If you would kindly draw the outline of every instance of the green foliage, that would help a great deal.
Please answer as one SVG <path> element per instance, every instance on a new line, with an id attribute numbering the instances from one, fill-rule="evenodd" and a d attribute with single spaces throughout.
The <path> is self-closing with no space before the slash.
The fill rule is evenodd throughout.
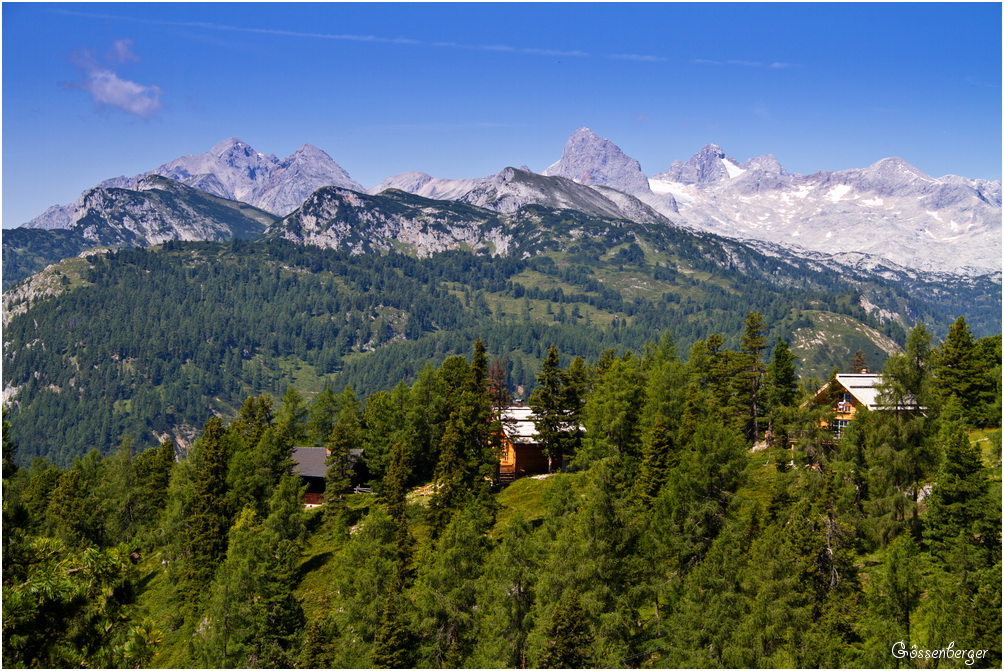
<path id="1" fill-rule="evenodd" d="M 135 454 L 128 438 L 107 458 L 94 451 L 65 470 L 41 460 L 5 474 L 3 493 L 4 666 L 447 667 L 892 667 L 891 644 L 986 649 L 991 666 L 1000 660 L 1000 563 L 999 432 L 967 434 L 968 410 L 954 395 L 943 400 L 928 390 L 936 376 L 929 336 L 919 328 L 910 334 L 906 354 L 891 358 L 884 408 L 860 411 L 839 441 L 826 427 L 829 406 L 799 402 L 819 387 L 814 380 L 796 392 L 789 351 L 778 341 L 769 365 L 756 372 L 757 344 L 714 335 L 698 342 L 682 362 L 669 336 L 621 357 L 610 351 L 593 368 L 578 358 L 562 370 L 556 346 L 547 352 L 535 401 L 550 394 L 559 421 L 587 425 L 572 471 L 497 486 L 499 379 L 483 343 L 475 342 L 470 360 L 455 355 L 386 391 L 359 401 L 351 390 L 321 392 L 310 401 L 292 392 L 274 414 L 269 396 L 248 397 L 231 423 L 213 417 L 177 464 L 172 442 Z M 327 426 L 333 473 L 324 510 L 304 510 L 302 481 L 290 473 L 294 435 L 312 442 Z M 364 447 L 378 493 L 337 495 L 347 478 L 342 457 L 356 444 Z M 753 399 L 773 424 L 797 440 L 752 450 L 746 430 L 757 415 Z M 933 398 L 927 412 L 916 411 L 917 398 Z M 978 414 L 994 399 L 980 394 Z M 735 328 L 753 335 L 749 319 Z"/>
<path id="2" fill-rule="evenodd" d="M 585 614 L 576 594 L 569 594 L 554 611 L 546 633 L 547 643 L 538 663 L 540 668 L 589 668 L 592 664 L 590 652 L 591 636 L 584 620 Z"/>
<path id="3" fill-rule="evenodd" d="M 421 260 L 395 253 L 367 255 L 297 246 L 278 240 L 256 243 L 169 243 L 152 250 L 126 250 L 67 261 L 56 269 L 71 281 L 57 296 L 25 301 L 26 313 L 15 311 L 5 329 L 4 387 L 18 389 L 12 428 L 22 467 L 40 455 L 64 466 L 93 447 L 108 455 L 127 433 L 141 450 L 168 438 L 187 445 L 211 414 L 234 418 L 247 396 L 282 395 L 293 385 L 301 392 L 336 393 L 350 384 L 362 397 L 416 379 L 427 362 L 436 367 L 448 356 L 466 352 L 479 336 L 489 350 L 511 361 L 510 380 L 528 396 L 534 386 L 538 364 L 550 343 L 594 363 L 606 349 L 636 350 L 671 326 L 682 348 L 715 332 L 732 334 L 728 345 L 737 346 L 743 315 L 752 310 L 762 315 L 767 337 L 788 336 L 805 310 L 840 316 L 851 324 L 888 332 L 901 341 L 902 328 L 883 325 L 860 309 L 860 290 L 879 307 L 928 316 L 938 329 L 948 326 L 943 311 L 874 278 L 851 287 L 837 272 L 805 269 L 781 259 L 762 256 L 734 242 L 669 227 L 632 227 L 572 214 L 553 215 L 532 209 L 526 212 L 524 241 L 533 258 L 481 256 L 452 251 Z M 316 412 L 295 428 L 294 442 L 322 443 L 336 416 L 322 401 L 315 406 L 303 399 Z M 599 260 L 594 247 L 630 249 L 633 242 L 646 252 L 620 271 L 614 259 Z M 821 354 L 826 365 L 845 361 L 841 353 Z M 564 323 L 544 314 L 546 305 L 567 316 Z M 1000 329 L 981 318 L 980 335 Z M 990 295 L 987 287 L 967 291 Z"/>

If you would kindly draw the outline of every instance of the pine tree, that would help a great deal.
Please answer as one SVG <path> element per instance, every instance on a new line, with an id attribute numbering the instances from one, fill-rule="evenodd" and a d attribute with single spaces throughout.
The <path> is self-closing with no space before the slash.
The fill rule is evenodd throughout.
<path id="1" fill-rule="evenodd" d="M 345 406 L 341 411 L 325 443 L 328 453 L 326 460 L 325 499 L 325 516 L 329 519 L 336 519 L 343 515 L 345 508 L 345 497 L 351 484 L 350 451 L 361 443 L 361 433 L 355 407 Z"/>
<path id="2" fill-rule="evenodd" d="M 398 570 L 402 583 L 406 578 L 410 569 L 411 558 L 414 542 L 408 527 L 407 510 L 407 482 L 410 470 L 406 450 L 402 442 L 397 442 L 392 449 L 390 466 L 384 479 L 381 491 L 381 497 L 386 507 L 387 512 L 396 525 L 396 535 Z"/>
<path id="3" fill-rule="evenodd" d="M 537 377 L 537 385 L 530 397 L 529 405 L 533 411 L 534 422 L 538 440 L 548 461 L 548 472 L 552 473 L 561 466 L 564 456 L 564 433 L 566 421 L 564 404 L 565 373 L 559 366 L 559 353 L 555 345 L 551 344 L 542 365 L 541 370 Z"/>
<path id="4" fill-rule="evenodd" d="M 966 410 L 967 422 L 975 423 L 978 418 L 984 378 L 981 374 L 978 348 L 963 317 L 959 317 L 951 326 L 945 340 L 932 352 L 934 386 L 939 399 L 943 402 L 953 395 L 959 398 Z"/>
<path id="5" fill-rule="evenodd" d="M 554 610 L 547 631 L 547 644 L 537 664 L 538 668 L 552 668 L 561 669 L 588 668 L 591 664 L 590 650 L 592 637 L 585 619 L 585 613 L 575 592 L 568 591 Z"/>
<path id="6" fill-rule="evenodd" d="M 527 668 L 528 638 L 533 625 L 532 610 L 544 547 L 533 535 L 531 526 L 521 519 L 513 517 L 502 528 L 501 540 L 486 560 L 484 577 L 478 584 L 477 606 L 479 615 L 476 625 L 475 648 L 469 666 L 476 668 Z"/>
<path id="7" fill-rule="evenodd" d="M 652 497 L 656 495 L 669 476 L 669 470 L 675 465 L 675 453 L 672 434 L 668 429 L 664 418 L 660 417 L 645 438 L 639 474 L 635 486 L 636 497 L 642 506 L 647 506 Z"/>
<path id="8" fill-rule="evenodd" d="M 765 410 L 768 417 L 768 429 L 773 437 L 774 444 L 783 448 L 787 447 L 788 436 L 784 421 L 786 414 L 785 410 L 794 404 L 798 386 L 795 363 L 797 359 L 791 352 L 786 342 L 778 337 L 771 360 L 766 369 L 763 398 Z"/>
<path id="9" fill-rule="evenodd" d="M 201 600 L 203 591 L 208 585 L 217 567 L 225 555 L 229 520 L 225 510 L 228 456 L 225 433 L 220 418 L 214 417 L 207 421 L 202 435 L 193 448 L 190 456 L 193 472 L 192 495 L 182 529 L 182 548 L 184 555 L 182 575 L 182 588 L 188 604 L 195 605 Z"/>
<path id="10" fill-rule="evenodd" d="M 929 511 L 925 518 L 924 540 L 935 554 L 944 557 L 950 547 L 961 542 L 985 549 L 990 555 L 1000 557 L 1000 521 L 999 508 L 991 501 L 989 479 L 978 448 L 970 443 L 967 433 L 960 423 L 948 423 L 941 432 L 940 437 L 944 450 L 942 466 L 928 500 Z M 956 416 L 964 411 L 956 398 L 951 397 L 947 411 L 954 407 Z"/>
<path id="11" fill-rule="evenodd" d="M 858 374 L 867 372 L 867 367 L 868 367 L 866 354 L 863 350 L 859 349 L 855 351 L 855 352 L 851 360 L 849 372 Z"/>
<path id="12" fill-rule="evenodd" d="M 10 424 L 6 418 L 7 408 L 5 404 L 2 410 L 4 417 L 2 421 L 2 478 L 5 480 L 16 474 L 18 468 L 14 461 L 14 455 L 17 448 L 10 431 Z"/>
<path id="13" fill-rule="evenodd" d="M 740 352 L 744 369 L 743 374 L 743 390 L 744 404 L 748 417 L 746 430 L 747 440 L 754 443 L 759 435 L 759 423 L 762 401 L 760 397 L 765 369 L 763 359 L 763 353 L 766 347 L 766 329 L 762 315 L 758 312 L 749 312 L 746 317 L 744 332 L 740 340 Z"/>
<path id="14" fill-rule="evenodd" d="M 290 385 L 282 398 L 281 405 L 276 417 L 276 422 L 291 440 L 294 445 L 300 445 L 307 436 L 307 424 L 308 410 L 301 395 Z"/>
<path id="15" fill-rule="evenodd" d="M 420 651 L 419 665 L 443 668 L 462 668 L 473 647 L 475 630 L 476 598 L 489 548 L 487 533 L 493 521 L 490 511 L 486 510 L 480 501 L 474 500 L 455 513 L 434 547 L 419 559 L 414 595 L 422 641 Z"/>
<path id="16" fill-rule="evenodd" d="M 387 593 L 384 599 L 382 612 L 371 655 L 371 668 L 394 669 L 411 668 L 411 653 L 413 644 L 407 628 L 403 625 L 400 605 L 401 597 L 397 589 L 391 588 Z"/>

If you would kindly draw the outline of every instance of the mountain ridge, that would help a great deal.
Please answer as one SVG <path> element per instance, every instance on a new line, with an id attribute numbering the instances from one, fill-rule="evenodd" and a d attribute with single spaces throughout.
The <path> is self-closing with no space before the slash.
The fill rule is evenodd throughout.
<path id="1" fill-rule="evenodd" d="M 772 153 L 740 161 L 715 144 L 708 144 L 684 162 L 675 159 L 667 171 L 645 176 L 638 161 L 625 154 L 617 145 L 583 126 L 571 134 L 559 159 L 540 174 L 511 167 L 482 178 L 444 179 L 413 171 L 389 177 L 372 189 L 364 189 L 322 150 L 306 144 L 284 159 L 262 154 L 235 137 L 221 141 L 206 153 L 180 157 L 142 175 L 105 180 L 98 187 L 137 190 L 143 178 L 157 173 L 216 196 L 242 201 L 281 217 L 292 213 L 319 188 L 330 185 L 372 195 L 393 188 L 435 199 L 467 202 L 508 214 L 528 204 L 577 210 L 596 215 L 650 222 L 660 221 L 743 240 L 758 240 L 816 252 L 882 257 L 890 263 L 926 271 L 976 275 L 1001 271 L 1001 182 L 949 175 L 934 179 L 897 156 L 878 160 L 868 167 L 803 175 L 788 172 Z M 27 228 L 69 228 L 84 205 L 83 195 L 74 204 L 51 207 L 27 224 Z"/>

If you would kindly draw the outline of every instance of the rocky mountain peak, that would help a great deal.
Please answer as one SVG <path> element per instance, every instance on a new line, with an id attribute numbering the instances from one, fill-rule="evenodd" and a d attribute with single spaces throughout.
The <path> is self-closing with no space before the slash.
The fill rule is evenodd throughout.
<path id="1" fill-rule="evenodd" d="M 330 155 L 312 144 L 304 144 L 293 153 L 290 158 L 296 158 L 306 160 L 314 160 L 328 162 L 334 162 Z"/>
<path id="2" fill-rule="evenodd" d="M 782 166 L 773 154 L 766 154 L 764 155 L 752 158 L 747 161 L 741 166 L 748 171 L 754 171 L 768 175 L 785 176 L 789 174 Z"/>
<path id="3" fill-rule="evenodd" d="M 592 186 L 607 186 L 628 193 L 650 193 L 648 182 L 638 161 L 626 155 L 619 147 L 609 140 L 600 137 L 587 127 L 581 127 L 569 137 L 560 160 L 545 170 L 543 175 L 565 177 L 581 184 Z"/>
<path id="4" fill-rule="evenodd" d="M 678 160 L 673 162 L 666 172 L 655 175 L 655 179 L 686 184 L 704 184 L 725 181 L 742 173 L 743 169 L 736 160 L 726 155 L 722 148 L 715 144 L 708 144 L 695 154 L 685 163 Z"/>
<path id="5" fill-rule="evenodd" d="M 892 180 L 901 183 L 914 181 L 918 179 L 935 182 L 934 179 L 900 157 L 891 157 L 882 159 L 863 169 L 861 173 L 880 178 Z"/>
<path id="6" fill-rule="evenodd" d="M 725 159 L 725 154 L 721 147 L 713 143 L 709 143 L 696 154 L 692 157 L 691 161 L 704 162 L 709 162 L 715 159 Z"/>
<path id="7" fill-rule="evenodd" d="M 212 155 L 220 158 L 237 155 L 252 156 L 255 152 L 249 145 L 238 138 L 232 137 L 223 140 L 214 145 L 208 153 Z"/>

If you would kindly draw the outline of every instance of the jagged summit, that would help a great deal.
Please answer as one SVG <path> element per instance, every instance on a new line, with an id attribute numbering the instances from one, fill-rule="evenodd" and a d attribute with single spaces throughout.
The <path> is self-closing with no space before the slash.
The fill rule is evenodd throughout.
<path id="1" fill-rule="evenodd" d="M 251 149 L 249 145 L 238 138 L 234 137 L 229 137 L 215 144 L 208 153 L 217 156 L 222 156 L 231 153 L 235 150 L 239 150 L 243 148 Z"/>
<path id="2" fill-rule="evenodd" d="M 285 159 L 278 159 L 274 154 L 264 155 L 239 138 L 229 137 L 215 144 L 208 152 L 179 157 L 152 170 L 133 177 L 119 177 L 103 181 L 98 187 L 138 188 L 143 177 L 153 174 L 164 176 L 216 196 L 244 202 L 280 216 L 293 212 L 315 189 L 330 185 L 361 191 L 366 190 L 326 153 L 313 145 L 305 144 Z M 82 202 L 79 198 L 74 204 L 53 207 L 24 226 L 31 228 L 69 228 L 75 220 L 75 214 Z"/>
<path id="3" fill-rule="evenodd" d="M 626 155 L 619 147 L 609 140 L 600 137 L 587 127 L 581 127 L 570 136 L 566 144 L 560 160 L 546 169 L 542 174 L 549 176 L 561 176 L 584 185 L 595 186 L 607 186 L 629 194 L 650 193 L 648 183 L 638 161 Z"/>
<path id="4" fill-rule="evenodd" d="M 739 163 L 714 144 L 708 144 L 685 163 L 675 160 L 668 171 L 654 176 L 651 183 L 655 191 L 672 193 L 682 205 L 679 212 L 681 224 L 731 237 L 777 243 L 825 253 L 859 253 L 911 268 L 945 272 L 988 272 L 1000 269 L 1001 247 L 1000 183 L 957 178 L 937 180 L 899 157 L 884 158 L 864 168 L 835 171 L 824 170 L 805 176 L 787 172 L 773 155 L 767 154 Z"/>
<path id="5" fill-rule="evenodd" d="M 723 149 L 716 144 L 708 144 L 695 154 L 685 163 L 674 161 L 666 172 L 655 175 L 655 179 L 686 184 L 704 184 L 724 181 L 739 176 L 744 172 L 744 168 L 733 158 L 726 155 Z"/>

